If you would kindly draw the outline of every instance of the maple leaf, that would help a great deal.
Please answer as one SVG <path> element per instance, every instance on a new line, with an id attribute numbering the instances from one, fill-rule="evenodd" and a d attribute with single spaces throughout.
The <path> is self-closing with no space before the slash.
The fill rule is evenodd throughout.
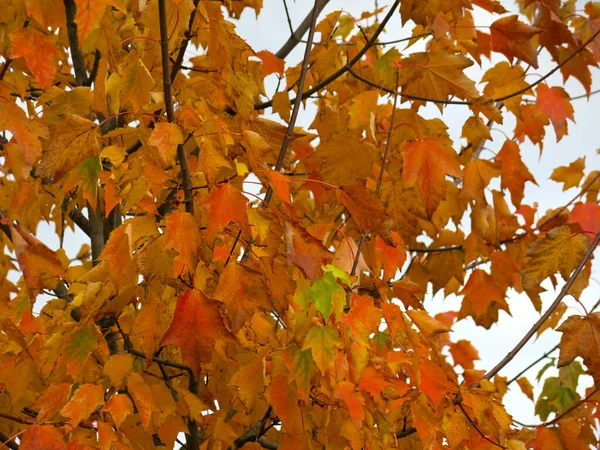
<path id="1" fill-rule="evenodd" d="M 269 75 L 273 73 L 278 73 L 283 76 L 285 68 L 285 61 L 279 58 L 269 51 L 263 50 L 264 51 L 257 52 L 256 56 L 262 60 L 263 64 L 263 75 Z"/>
<path id="2" fill-rule="evenodd" d="M 185 271 L 193 272 L 199 260 L 199 255 L 202 242 L 202 237 L 200 231 L 200 227 L 195 218 L 190 213 L 178 211 L 171 214 L 166 218 L 166 228 L 164 236 L 163 248 L 170 248 L 178 251 L 182 266 L 181 269 L 174 270 L 175 274 L 180 274 Z"/>
<path id="3" fill-rule="evenodd" d="M 582 259 L 588 248 L 588 239 L 585 235 L 579 234 L 573 234 L 568 226 L 561 226 L 552 229 L 547 233 L 546 237 L 539 239 L 531 245 L 527 251 L 527 255 L 530 259 L 522 267 L 521 272 L 523 279 L 523 287 L 526 289 L 532 289 L 539 285 L 544 279 L 558 272 L 566 280 Z"/>
<path id="4" fill-rule="evenodd" d="M 533 176 L 521 159 L 520 151 L 518 145 L 514 142 L 510 140 L 506 140 L 501 149 L 496 156 L 496 162 L 501 166 L 501 185 L 502 189 L 508 189 L 511 194 L 512 203 L 516 206 L 520 206 L 524 195 L 525 182 L 531 182 L 537 184 Z"/>
<path id="5" fill-rule="evenodd" d="M 314 280 L 320 272 L 321 266 L 330 262 L 333 260 L 333 255 L 325 248 L 321 242 L 307 231 L 288 222 L 285 222 L 283 227 L 284 237 L 283 235 L 287 259 L 291 262 L 297 265 L 309 279 Z"/>
<path id="6" fill-rule="evenodd" d="M 568 127 L 566 119 L 569 119 L 574 122 L 574 111 L 568 95 L 562 87 L 556 87 L 549 88 L 546 84 L 542 83 L 537 88 L 536 110 L 546 113 L 550 119 L 555 130 L 557 138 L 557 142 L 561 140 L 563 136 L 568 133 Z"/>
<path id="7" fill-rule="evenodd" d="M 21 438 L 19 448 L 25 450 L 38 450 L 42 449 L 51 450 L 68 450 L 62 434 L 53 426 L 49 425 L 33 425 L 27 429 Z"/>
<path id="8" fill-rule="evenodd" d="M 48 130 L 42 123 L 36 120 L 29 120 L 24 111 L 15 104 L 4 100 L 0 97 L 0 129 L 6 130 L 11 132 L 22 153 L 24 162 L 29 166 L 33 166 L 38 160 L 42 154 L 42 146 L 40 138 L 48 139 Z"/>
<path id="9" fill-rule="evenodd" d="M 347 409 L 354 424 L 357 428 L 361 426 L 365 416 L 364 407 L 364 400 L 359 392 L 353 383 L 346 381 L 342 381 L 336 385 L 334 396 L 344 402 Z"/>
<path id="10" fill-rule="evenodd" d="M 338 331 L 333 327 L 329 325 L 324 326 L 316 326 L 311 328 L 305 338 L 304 344 L 302 348 L 304 350 L 311 349 L 313 359 L 322 374 L 324 374 L 328 369 L 334 358 L 334 348 L 342 348 L 342 343 Z"/>
<path id="11" fill-rule="evenodd" d="M 508 312 L 508 306 L 504 298 L 505 294 L 503 290 L 499 287 L 491 275 L 479 269 L 475 269 L 472 273 L 463 289 L 458 293 L 465 296 L 463 300 L 459 314 L 459 319 L 463 318 L 467 316 L 472 316 L 476 324 L 488 328 L 498 320 L 498 311 L 502 309 Z"/>
<path id="12" fill-rule="evenodd" d="M 156 124 L 150 136 L 148 143 L 150 145 L 156 146 L 158 148 L 160 156 L 167 165 L 172 165 L 175 161 L 177 154 L 177 146 L 183 144 L 184 138 L 180 127 L 174 123 L 162 122 L 157 124 Z"/>
<path id="13" fill-rule="evenodd" d="M 10 37 L 12 45 L 12 52 L 11 57 L 16 58 L 23 57 L 32 73 L 42 89 L 50 87 L 54 81 L 58 67 L 59 53 L 52 37 L 44 34 L 30 27 L 17 29 L 11 33 Z"/>
<path id="14" fill-rule="evenodd" d="M 557 365 L 561 367 L 568 365 L 578 356 L 582 358 L 594 380 L 596 385 L 600 385 L 600 313 L 593 313 L 586 316 L 571 316 L 556 330 L 562 333 L 559 358 Z"/>
<path id="15" fill-rule="evenodd" d="M 47 274 L 52 274 L 66 280 L 69 280 L 61 262 L 55 252 L 48 248 L 40 241 L 32 235 L 24 230 L 19 225 L 11 223 L 0 210 L 0 221 L 8 224 L 11 234 L 15 252 L 21 270 L 25 279 L 25 283 L 33 298 L 48 284 Z"/>
<path id="16" fill-rule="evenodd" d="M 591 237 L 599 232 L 600 232 L 600 205 L 593 203 L 576 203 L 569 216 L 568 223 L 578 224 L 582 232 L 587 234 Z"/>
<path id="17" fill-rule="evenodd" d="M 431 217 L 444 197 L 446 189 L 445 175 L 460 177 L 461 173 L 456 154 L 448 144 L 447 140 L 439 138 L 427 138 L 408 143 L 403 150 L 404 161 L 403 176 L 403 182 L 405 186 L 414 186 L 418 187 L 427 215 Z"/>
<path id="18" fill-rule="evenodd" d="M 215 344 L 219 341 L 230 340 L 230 335 L 223 322 L 219 309 L 219 303 L 206 297 L 202 292 L 195 290 L 188 290 L 178 298 L 173 320 L 162 339 L 161 344 L 177 344 L 181 350 L 183 362 L 191 368 L 195 373 L 199 374 L 203 363 L 210 362 Z M 202 333 L 197 332 L 202 329 Z"/>
<path id="19" fill-rule="evenodd" d="M 41 177 L 48 177 L 54 182 L 58 181 L 87 158 L 96 157 L 101 152 L 97 137 L 98 126 L 91 121 L 74 114 L 66 114 L 49 125 L 49 139 L 44 143 L 42 159 L 37 167 L 36 174 Z"/>
<path id="20" fill-rule="evenodd" d="M 497 20 L 490 26 L 491 36 L 491 47 L 493 51 L 502 53 L 512 62 L 514 58 L 520 59 L 530 64 L 536 68 L 538 67 L 537 56 L 537 52 L 530 39 L 537 34 L 541 33 L 543 30 L 531 26 L 519 21 L 517 15 L 511 15 Z"/>
<path id="21" fill-rule="evenodd" d="M 550 178 L 555 181 L 563 183 L 563 191 L 564 191 L 572 187 L 578 187 L 584 175 L 585 163 L 585 158 L 579 158 L 566 166 L 561 166 L 554 169 Z"/>
<path id="22" fill-rule="evenodd" d="M 111 3 L 119 4 L 116 2 L 112 2 L 109 0 L 75 0 L 76 10 L 77 11 L 75 19 L 75 23 L 77 23 L 77 30 L 80 41 L 83 43 L 91 33 L 94 30 L 99 27 L 99 23 L 102 16 L 107 5 Z"/>
<path id="23" fill-rule="evenodd" d="M 250 230 L 246 212 L 246 207 L 247 199 L 240 191 L 229 184 L 223 184 L 212 189 L 206 202 L 208 208 L 209 220 L 208 226 L 206 232 L 206 236 L 209 241 L 213 239 L 216 233 L 224 230 L 228 226 L 230 222 L 236 222 L 240 227 L 244 236 L 250 236 Z"/>
<path id="24" fill-rule="evenodd" d="M 82 384 L 75 391 L 69 402 L 61 409 L 60 414 L 69 419 L 69 423 L 74 427 L 78 425 L 82 420 L 87 418 L 97 407 L 104 404 L 104 391 L 102 386 L 90 384 Z"/>

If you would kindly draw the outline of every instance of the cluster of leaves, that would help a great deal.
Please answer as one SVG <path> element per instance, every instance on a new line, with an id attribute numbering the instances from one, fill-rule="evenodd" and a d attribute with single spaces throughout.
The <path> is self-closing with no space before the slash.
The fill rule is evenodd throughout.
<path id="1" fill-rule="evenodd" d="M 579 191 L 573 201 L 544 213 L 523 201 L 525 185 L 536 181 L 521 158 L 519 143 L 527 139 L 541 147 L 550 124 L 560 141 L 574 117 L 570 97 L 561 86 L 548 86 L 546 75 L 529 85 L 524 78 L 529 66 L 537 69 L 539 52 L 548 53 L 566 80 L 573 76 L 591 94 L 591 69 L 600 63 L 600 3 L 590 3 L 576 12 L 574 2 L 519 0 L 519 13 L 509 13 L 497 0 L 399 1 L 356 19 L 340 11 L 318 17 L 328 0 L 316 0 L 314 8 L 277 54 L 253 50 L 236 32 L 233 21 L 246 7 L 260 13 L 262 0 L 14 0 L 2 3 L 0 19 L 0 118 L 2 167 L 0 217 L 5 252 L 0 256 L 0 446 L 23 450 L 54 449 L 242 448 L 440 448 L 575 449 L 597 445 L 598 396 L 593 388 L 583 400 L 577 392 L 579 376 L 588 372 L 600 386 L 600 312 L 570 317 L 560 325 L 559 375 L 546 380 L 535 410 L 545 422 L 536 427 L 517 426 L 501 402 L 513 380 L 533 400 L 532 384 L 524 377 L 508 381 L 498 373 L 534 334 L 558 327 L 566 308 L 561 300 L 568 294 L 578 299 L 589 283 L 592 253 L 600 238 L 600 171 L 586 171 L 583 158 L 555 170 L 551 178 Z M 488 372 L 474 369 L 478 352 L 468 340 L 452 341 L 449 332 L 456 321 L 469 319 L 489 329 L 508 308 L 507 293 L 524 291 L 541 313 L 541 283 L 549 278 L 556 287 L 558 273 L 567 284 L 510 355 Z M 418 114 L 427 103 L 473 111 L 462 130 L 463 145 L 450 139 L 445 122 Z M 517 118 L 514 133 L 489 160 L 480 155 L 493 123 L 501 123 L 508 114 Z M 431 316 L 422 305 L 428 291 L 462 296 L 461 310 Z M 62 250 L 64 232 L 72 227 L 90 238 L 73 261 Z M 33 235 L 41 221 L 54 223 L 62 248 L 53 251 Z M 302 104 L 317 106 L 309 132 L 294 126 Z M 385 26 L 413 30 L 404 42 L 382 43 Z M 479 30 L 473 20 L 474 7 L 495 16 L 488 33 Z M 303 61 L 295 67 L 284 60 L 295 46 L 306 46 Z M 264 79 L 277 75 L 281 88 L 266 102 Z M 484 76 L 476 84 L 463 71 L 477 62 Z M 37 314 L 32 313 L 41 293 L 52 295 Z M 16 269 L 23 276 L 14 284 L 8 274 Z M 279 115 L 277 121 L 264 118 L 268 110 Z"/>

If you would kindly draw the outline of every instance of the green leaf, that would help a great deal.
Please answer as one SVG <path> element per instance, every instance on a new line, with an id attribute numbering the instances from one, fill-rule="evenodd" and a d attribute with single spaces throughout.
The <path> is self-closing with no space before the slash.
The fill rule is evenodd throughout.
<path id="1" fill-rule="evenodd" d="M 326 322 L 329 318 L 331 313 L 334 292 L 343 290 L 337 282 L 335 276 L 330 272 L 325 272 L 323 276 L 315 280 L 310 293 L 311 300 L 315 301 L 317 311 L 321 312 Z"/>

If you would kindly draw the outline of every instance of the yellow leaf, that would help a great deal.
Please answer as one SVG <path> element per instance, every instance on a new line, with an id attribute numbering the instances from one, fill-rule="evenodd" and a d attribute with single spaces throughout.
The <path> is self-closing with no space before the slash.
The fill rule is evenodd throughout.
<path id="1" fill-rule="evenodd" d="M 534 242 L 527 251 L 530 260 L 523 265 L 521 272 L 523 279 L 523 287 L 527 290 L 532 289 L 539 285 L 543 280 L 557 272 L 566 280 L 582 259 L 588 248 L 589 240 L 584 234 L 573 234 L 568 226 L 560 226 L 549 231 L 545 237 Z"/>

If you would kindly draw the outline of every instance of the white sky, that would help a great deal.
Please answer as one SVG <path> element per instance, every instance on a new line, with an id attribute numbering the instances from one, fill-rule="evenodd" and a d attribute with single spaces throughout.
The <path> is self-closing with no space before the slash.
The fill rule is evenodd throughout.
<path id="1" fill-rule="evenodd" d="M 598 137 L 600 96 L 574 101 L 576 124 L 569 123 L 570 133 L 557 144 L 553 130 L 549 126 L 545 141 L 543 155 L 539 158 L 539 149 L 526 141 L 521 147 L 523 159 L 537 180 L 539 187 L 528 183 L 525 194 L 525 204 L 539 203 L 539 212 L 567 203 L 577 192 L 575 188 L 562 193 L 562 185 L 548 180 L 555 167 L 568 164 L 579 157 L 586 156 L 586 173 L 593 169 L 600 169 L 600 157 L 596 153 L 599 143 Z M 500 313 L 500 321 L 489 330 L 475 326 L 471 319 L 461 321 L 453 326 L 453 340 L 469 339 L 478 350 L 481 358 L 476 364 L 476 368 L 489 370 L 516 344 L 539 317 L 527 297 L 513 292 L 508 301 L 513 317 Z M 237 32 L 257 51 L 265 49 L 276 52 L 289 35 L 289 31 L 282 0 L 265 0 L 264 8 L 257 21 L 252 11 L 246 10 L 238 24 Z M 500 374 L 510 378 L 558 342 L 560 333 L 546 332 L 536 341 L 529 343 Z M 534 404 L 526 398 L 515 384 L 505 398 L 506 407 L 516 420 L 527 423 L 538 423 L 539 419 L 534 416 Z M 471 113 L 466 106 L 448 106 L 442 115 L 457 149 L 465 142 L 460 139 L 462 126 Z M 331 0 L 319 18 L 332 11 L 342 8 L 358 17 L 363 10 L 373 9 L 374 1 L 356 0 Z M 433 300 L 430 295 L 425 304 L 432 315 L 440 311 L 460 309 L 460 298 L 445 298 L 439 295 Z M 412 28 L 410 24 L 403 30 L 399 16 L 396 12 L 381 39 L 388 40 L 411 36 Z M 287 0 L 293 23 L 296 27 L 311 9 L 313 2 L 309 0 Z M 591 275 L 595 278 L 581 300 L 589 309 L 600 297 L 597 265 Z M 67 231 L 65 235 L 65 249 L 71 258 L 78 252 L 82 243 L 87 241 L 80 235 Z M 51 225 L 39 224 L 38 237 L 53 249 L 58 248 L 58 239 Z M 541 296 L 544 302 L 543 311 L 553 301 L 560 289 L 554 290 L 548 281 L 542 285 L 548 290 Z M 493 141 L 485 146 L 496 153 L 506 138 L 500 131 L 492 130 Z M 475 6 L 475 25 L 488 25 L 495 19 Z M 287 59 L 287 66 L 298 64 L 305 48 L 300 43 Z M 301 111 L 297 125 L 307 127 L 312 121 L 314 108 Z M 565 86 L 572 97 L 584 93 L 584 88 L 572 78 Z M 547 55 L 540 57 L 540 67 L 535 73 L 544 74 L 554 66 Z M 504 125 L 499 126 L 510 138 L 513 134 L 514 122 L 507 113 Z M 580 306 L 571 299 L 565 298 L 570 314 L 583 314 Z M 439 111 L 434 106 L 420 109 L 419 113 L 427 117 L 439 117 Z M 547 80 L 549 86 L 562 85 L 562 77 L 559 71 Z M 474 65 L 467 74 L 475 81 L 481 78 L 482 69 Z M 599 71 L 592 68 L 594 79 L 592 90 L 600 88 Z M 270 96 L 274 91 L 276 78 L 272 77 L 265 85 Z M 529 374 L 531 382 L 544 362 L 534 368 Z M 379 0 L 379 6 L 388 6 L 393 2 Z M 536 396 L 543 386 L 534 383 Z M 494 64 L 504 59 L 500 56 L 495 56 Z M 577 7 L 582 9 L 585 2 L 577 1 Z M 36 309 L 41 308 L 43 302 L 38 301 Z M 280 119 L 276 116 L 267 116 L 275 121 Z M 488 158 L 490 153 L 484 152 L 482 157 Z M 515 10 L 503 1 L 508 10 Z M 532 76 L 527 80 L 531 82 L 537 79 Z M 551 376 L 557 372 L 547 371 Z"/>

